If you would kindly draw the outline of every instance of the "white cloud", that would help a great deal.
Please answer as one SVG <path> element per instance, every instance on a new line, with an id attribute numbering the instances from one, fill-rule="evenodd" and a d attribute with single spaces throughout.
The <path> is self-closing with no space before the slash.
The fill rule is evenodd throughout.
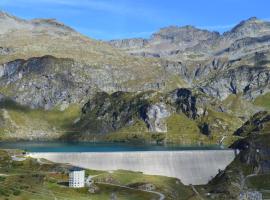
<path id="1" fill-rule="evenodd" d="M 75 10 L 86 9 L 98 11 L 110 12 L 111 13 L 123 15 L 140 16 L 144 16 L 153 17 L 152 13 L 153 14 L 150 9 L 145 9 L 141 7 L 134 7 L 129 3 L 124 3 L 124 1 L 108 0 L 79 0 L 81 1 L 75 0 L 0 0 L 0 6 L 6 7 L 7 6 L 22 8 L 23 7 L 24 8 L 34 6 L 38 6 L 42 7 L 43 6 L 48 6 L 43 8 L 46 9 L 49 7 L 58 6 L 63 6 L 71 8 Z"/>

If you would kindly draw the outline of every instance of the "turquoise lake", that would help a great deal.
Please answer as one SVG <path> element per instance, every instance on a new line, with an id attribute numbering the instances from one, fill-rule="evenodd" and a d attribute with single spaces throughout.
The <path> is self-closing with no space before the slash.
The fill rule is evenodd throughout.
<path id="1" fill-rule="evenodd" d="M 216 145 L 210 146 L 183 146 L 165 145 L 167 146 L 161 145 L 136 145 L 132 144 L 114 143 L 92 143 L 82 142 L 78 143 L 56 142 L 0 142 L 0 148 L 5 149 L 20 149 L 25 150 L 31 152 L 119 152 L 142 151 L 168 151 L 201 150 L 221 150 L 222 148 Z"/>

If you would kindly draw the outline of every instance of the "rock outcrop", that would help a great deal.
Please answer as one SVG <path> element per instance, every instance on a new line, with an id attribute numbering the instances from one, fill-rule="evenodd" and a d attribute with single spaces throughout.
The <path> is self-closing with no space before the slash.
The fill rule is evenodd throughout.
<path id="1" fill-rule="evenodd" d="M 234 134 L 238 136 L 245 137 L 246 137 L 251 134 L 255 132 L 262 132 L 268 128 L 270 121 L 270 115 L 268 112 L 264 111 L 257 113 L 253 116 L 252 115 L 251 119 L 244 123 L 240 128 L 236 130 Z M 241 147 L 240 149 L 242 149 Z"/>
<path id="2" fill-rule="evenodd" d="M 270 33 L 270 24 L 269 22 L 265 22 L 255 17 L 251 17 L 250 19 L 244 20 L 237 25 L 231 30 L 225 33 L 224 34 L 225 37 L 232 39 L 236 39 L 248 37 L 259 37 L 265 35 L 269 35 Z"/>
<path id="3" fill-rule="evenodd" d="M 269 183 L 270 161 L 270 156 L 269 152 L 270 144 L 270 136 L 269 132 L 270 128 L 270 117 L 269 113 L 265 112 L 260 112 L 255 115 L 240 128 L 235 134 L 243 136 L 245 138 L 237 140 L 231 147 L 235 149 L 237 153 L 237 157 L 235 159 L 227 168 L 219 173 L 205 188 L 208 192 L 208 197 L 210 196 L 217 199 L 239 199 L 241 194 L 250 191 L 258 190 L 262 191 L 268 188 L 267 183 Z M 258 126 L 258 124 L 260 128 L 254 128 Z M 260 183 L 266 183 L 265 185 Z M 249 184 L 251 182 L 254 184 Z M 254 179 L 255 181 L 251 180 Z"/>
<path id="4" fill-rule="evenodd" d="M 241 151 L 240 157 L 240 161 L 251 166 L 254 174 L 262 174 L 270 172 L 270 156 L 269 152 L 270 144 L 269 145 L 270 137 L 269 131 L 270 129 L 270 114 L 267 112 L 260 112 L 256 114 L 249 120 L 240 128 L 235 132 L 235 134 L 246 138 L 237 141 L 230 147 L 237 149 Z"/>
<path id="5" fill-rule="evenodd" d="M 45 56 L 43 57 L 38 57 L 25 60 L 17 60 L 0 65 L 0 85 L 3 89 L 4 93 L 8 91 L 9 96 L 16 101 L 21 104 L 29 106 L 33 108 L 40 108 L 51 109 L 56 106 L 60 106 L 63 104 L 82 103 L 86 102 L 84 100 L 99 91 L 111 92 L 122 91 L 136 91 L 140 90 L 144 91 L 151 90 L 160 90 L 163 86 L 163 80 L 143 81 L 144 77 L 137 74 L 130 70 L 122 70 L 116 67 L 111 66 L 99 67 L 79 62 L 72 59 L 62 58 L 57 58 L 50 56 Z"/>
<path id="6" fill-rule="evenodd" d="M 169 139 L 174 140 L 178 132 L 185 132 L 177 126 L 185 121 L 189 131 L 200 132 L 216 141 L 220 140 L 224 137 L 232 137 L 233 129 L 241 127 L 241 122 L 260 109 L 253 105 L 256 99 L 270 92 L 270 50 L 270 28 L 269 23 L 255 18 L 248 19 L 235 26 L 232 30 L 222 34 L 189 26 L 180 27 L 174 26 L 163 28 L 148 39 L 137 38 L 133 39 L 116 40 L 109 42 L 97 41 L 84 36 L 64 24 L 53 19 L 44 19 L 24 20 L 0 11 L 0 94 L 27 108 L 22 112 L 10 107 L 4 109 L 3 114 L 15 112 L 22 118 L 29 118 L 29 113 L 39 109 L 43 112 L 67 111 L 75 105 L 76 109 L 69 121 L 69 126 L 64 123 L 64 130 L 81 131 L 89 133 L 111 133 L 125 128 L 129 128 L 138 123 L 144 124 L 148 132 L 157 133 L 173 132 Z M 241 108 L 250 108 L 244 111 L 235 108 L 235 101 L 240 98 Z M 51 128 L 53 133 L 55 126 L 50 122 L 41 123 L 47 129 Z M 8 129 L 3 131 L 7 135 L 16 129 Z M 81 118 L 77 110 L 83 106 Z M 16 130 L 21 129 L 19 124 Z M 11 120 L 16 118 L 15 114 Z"/>
<path id="7" fill-rule="evenodd" d="M 200 87 L 201 90 L 211 96 L 216 97 L 223 100 L 227 98 L 231 94 L 243 94 L 245 98 L 252 100 L 261 95 L 269 92 L 270 80 L 270 71 L 268 67 L 258 66 L 241 66 L 239 67 L 226 70 L 228 71 L 223 71 L 213 76 L 211 80 L 206 81 L 204 85 Z"/>
<path id="8" fill-rule="evenodd" d="M 122 92 L 117 92 L 110 95 L 103 92 L 96 95 L 86 103 L 82 110 L 83 114 L 80 121 L 75 125 L 83 130 L 87 130 L 93 133 L 106 133 L 118 130 L 126 126 L 131 126 L 138 120 L 143 120 L 148 129 L 149 132 L 158 133 L 167 133 L 167 119 L 174 113 L 182 113 L 191 119 L 195 119 L 197 115 L 196 101 L 196 97 L 192 95 L 191 91 L 187 89 L 178 89 L 167 94 L 163 94 L 156 92 L 130 93 Z"/>
<path id="9" fill-rule="evenodd" d="M 150 132 L 161 133 L 165 133 L 167 132 L 167 128 L 166 119 L 167 118 L 171 115 L 169 111 L 167 110 L 166 105 L 162 103 L 158 103 L 158 104 L 151 105 L 148 107 L 144 117 L 147 117 L 143 120 L 146 122 Z"/>
<path id="10" fill-rule="evenodd" d="M 269 92 L 269 67 L 270 27 L 270 23 L 253 17 L 238 24 L 231 30 L 223 34 L 201 30 L 192 26 L 176 27 L 174 26 L 162 29 L 158 32 L 153 34 L 151 39 L 147 40 L 137 49 L 136 40 L 131 39 L 132 43 L 125 39 L 125 44 L 130 44 L 123 46 L 121 41 L 116 41 L 110 42 L 111 45 L 122 49 L 131 54 L 146 57 L 154 55 L 165 60 L 172 62 L 179 63 L 178 68 L 182 72 L 177 74 L 193 86 L 199 84 L 207 94 L 219 99 L 224 100 L 231 94 L 237 94 L 244 93 L 246 99 L 252 100 L 262 94 Z"/>
<path id="11" fill-rule="evenodd" d="M 1 12 L 0 23 L 0 52 L 1 78 L 2 86 L 8 86 L 0 92 L 7 94 L 20 103 L 33 107 L 50 108 L 62 103 L 63 99 L 66 99 L 67 103 L 80 103 L 82 92 L 87 90 L 94 94 L 95 90 L 110 92 L 122 91 L 155 90 L 163 90 L 174 75 L 168 70 L 164 71 L 164 67 L 160 60 L 139 59 L 126 54 L 102 41 L 98 41 L 85 37 L 71 28 L 53 19 L 45 19 L 23 20 L 5 13 Z M 31 105 L 30 99 L 33 99 L 33 95 L 37 95 L 36 101 Z M 54 78 L 59 87 L 52 87 Z M 46 91 L 39 91 L 34 87 L 39 88 Z M 67 90 L 65 87 L 71 87 Z"/>

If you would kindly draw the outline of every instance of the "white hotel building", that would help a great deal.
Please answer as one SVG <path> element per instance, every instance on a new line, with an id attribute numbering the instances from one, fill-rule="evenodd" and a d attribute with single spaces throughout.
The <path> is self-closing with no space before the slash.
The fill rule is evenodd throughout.
<path id="1" fill-rule="evenodd" d="M 81 168 L 75 167 L 71 169 L 70 168 L 69 175 L 69 187 L 74 188 L 81 188 L 85 187 L 85 170 Z"/>

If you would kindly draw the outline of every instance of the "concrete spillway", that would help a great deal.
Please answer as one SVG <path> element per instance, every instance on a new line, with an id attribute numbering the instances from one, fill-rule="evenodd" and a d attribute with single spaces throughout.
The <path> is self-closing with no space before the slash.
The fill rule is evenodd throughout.
<path id="1" fill-rule="evenodd" d="M 178 178 L 186 185 L 192 184 L 194 185 L 205 184 L 213 177 L 217 174 L 219 169 L 223 170 L 226 166 L 232 162 L 235 156 L 234 151 L 228 150 L 196 150 L 192 151 L 160 151 L 128 152 L 97 152 L 69 153 L 31 153 L 30 156 L 36 158 L 44 158 L 51 161 L 61 163 L 67 163 L 78 166 L 91 169 L 108 171 L 111 170 L 116 170 L 120 169 L 134 171 L 139 171 L 151 175 L 159 175 Z"/>

